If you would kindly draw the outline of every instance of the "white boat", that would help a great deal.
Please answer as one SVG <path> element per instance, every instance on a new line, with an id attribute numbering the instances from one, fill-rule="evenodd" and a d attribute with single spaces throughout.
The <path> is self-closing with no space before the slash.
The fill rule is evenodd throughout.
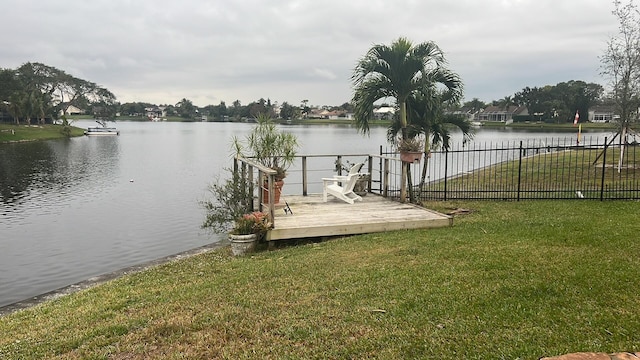
<path id="1" fill-rule="evenodd" d="M 83 133 L 88 136 L 103 135 L 119 135 L 119 131 L 115 128 L 111 127 L 90 127 Z"/>

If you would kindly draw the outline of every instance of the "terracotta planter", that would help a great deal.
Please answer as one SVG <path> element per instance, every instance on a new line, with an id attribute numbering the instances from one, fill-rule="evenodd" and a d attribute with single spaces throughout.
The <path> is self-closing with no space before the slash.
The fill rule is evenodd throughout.
<path id="1" fill-rule="evenodd" d="M 231 244 L 231 248 L 233 256 L 241 256 L 250 253 L 254 252 L 256 247 L 257 241 L 257 234 L 239 235 L 229 234 L 229 240 Z"/>
<path id="2" fill-rule="evenodd" d="M 400 152 L 400 157 L 402 162 L 411 163 L 415 162 L 419 162 L 421 160 L 423 153 L 421 152 Z"/>
<path id="3" fill-rule="evenodd" d="M 279 181 L 275 181 L 274 186 L 275 190 L 274 197 L 274 204 L 278 204 L 280 199 L 284 182 L 283 180 L 277 180 Z M 266 180 L 263 185 L 263 202 L 265 203 L 269 203 L 269 194 L 268 183 Z"/>

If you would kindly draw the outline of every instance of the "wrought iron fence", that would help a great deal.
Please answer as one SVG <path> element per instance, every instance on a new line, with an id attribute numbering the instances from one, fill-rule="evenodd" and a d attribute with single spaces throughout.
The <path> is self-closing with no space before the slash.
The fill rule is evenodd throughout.
<path id="1" fill-rule="evenodd" d="M 432 151 L 428 156 L 410 166 L 410 185 L 407 194 L 407 201 L 444 200 L 462 199 L 467 200 L 487 199 L 512 200 L 537 199 L 640 199 L 640 148 L 636 142 L 624 144 L 620 142 L 587 138 L 576 144 L 576 138 L 566 139 L 521 141 L 517 142 L 459 145 L 447 150 Z M 389 193 L 396 198 L 400 193 L 400 182 L 393 182 Z M 393 161 L 391 174 L 400 174 L 400 162 Z M 385 151 L 381 148 L 380 155 L 394 156 L 393 152 Z"/>

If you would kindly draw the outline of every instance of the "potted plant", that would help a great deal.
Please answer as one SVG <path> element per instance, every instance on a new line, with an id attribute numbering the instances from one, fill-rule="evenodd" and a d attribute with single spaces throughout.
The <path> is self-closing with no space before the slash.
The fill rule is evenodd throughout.
<path id="1" fill-rule="evenodd" d="M 295 159 L 296 153 L 299 146 L 297 138 L 294 134 L 280 131 L 272 120 L 268 114 L 260 114 L 256 118 L 257 124 L 243 141 L 234 136 L 233 142 L 236 154 L 253 160 L 257 163 L 266 167 L 277 171 L 275 178 L 276 183 L 275 186 L 274 202 L 278 203 L 286 172 Z M 266 183 L 267 179 L 262 179 L 264 189 L 268 191 Z M 266 192 L 264 197 L 268 202 L 268 192 Z"/>
<path id="2" fill-rule="evenodd" d="M 255 250 L 256 245 L 272 226 L 266 213 L 254 212 L 250 209 L 251 185 L 247 179 L 236 172 L 226 168 L 230 173 L 230 177 L 223 181 L 219 179 L 208 187 L 213 198 L 200 201 L 206 212 L 205 219 L 200 227 L 215 232 L 227 232 L 234 256 Z"/>
<path id="3" fill-rule="evenodd" d="M 412 137 L 414 138 L 400 139 L 398 142 L 398 150 L 400 154 L 401 161 L 411 163 L 421 160 L 423 152 L 422 151 L 423 142 L 421 141 L 419 137 Z"/>
<path id="4" fill-rule="evenodd" d="M 272 226 L 272 223 L 268 220 L 268 216 L 266 212 L 255 211 L 255 212 L 244 214 L 235 220 L 233 229 L 229 234 L 229 240 L 231 244 L 231 248 L 233 256 L 245 255 L 243 254 L 254 252 L 257 244 L 264 236 Z"/>

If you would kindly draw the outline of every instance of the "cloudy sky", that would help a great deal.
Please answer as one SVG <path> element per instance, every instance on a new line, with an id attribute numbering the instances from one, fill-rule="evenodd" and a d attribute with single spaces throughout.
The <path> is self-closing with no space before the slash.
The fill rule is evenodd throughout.
<path id="1" fill-rule="evenodd" d="M 389 44 L 401 35 L 415 42 L 434 41 L 445 53 L 451 69 L 463 78 L 466 99 L 497 100 L 529 86 L 553 85 L 561 81 L 578 80 L 607 84 L 599 74 L 600 59 L 609 38 L 617 33 L 617 20 L 611 13 L 613 5 L 611 0 L 210 0 L 0 0 L 2 31 L 0 38 L 0 68 L 15 68 L 26 62 L 41 62 L 106 87 L 114 93 L 120 102 L 140 101 L 158 104 L 174 104 L 186 97 L 199 107 L 224 101 L 229 105 L 238 98 L 243 105 L 261 98 L 298 105 L 307 98 L 310 105 L 339 105 L 350 100 L 352 93 L 350 78 L 355 64 L 373 44 Z"/>

